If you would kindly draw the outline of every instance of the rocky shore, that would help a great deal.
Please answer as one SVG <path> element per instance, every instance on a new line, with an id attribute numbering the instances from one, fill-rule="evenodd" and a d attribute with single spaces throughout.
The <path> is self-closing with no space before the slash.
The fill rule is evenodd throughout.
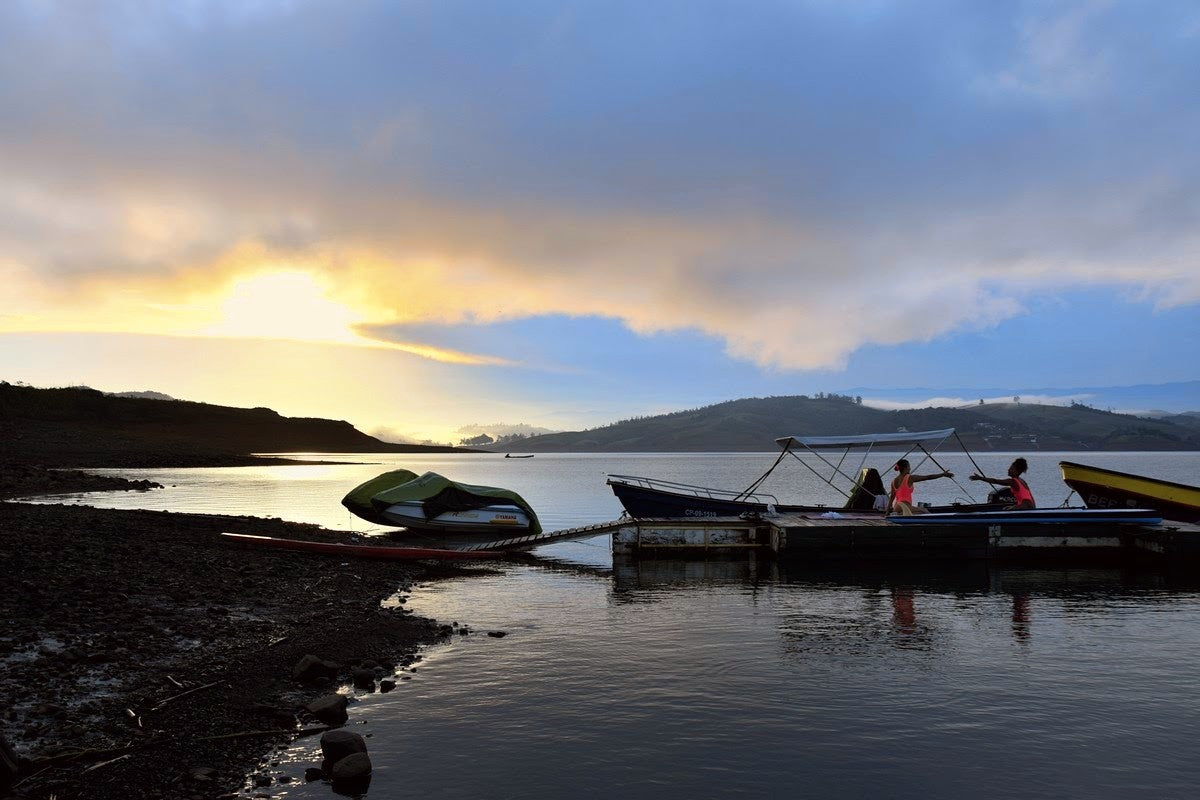
<path id="1" fill-rule="evenodd" d="M 249 774 L 266 786 L 273 777 L 259 760 L 269 749 L 322 722 L 302 707 L 356 679 L 387 678 L 415 659 L 419 647 L 451 634 L 451 628 L 379 605 L 381 600 L 424 580 L 459 570 L 393 562 L 338 562 L 319 555 L 257 550 L 222 539 L 221 531 L 328 540 L 349 535 L 277 520 L 0 502 L 0 556 L 5 578 L 0 598 L 0 734 L 16 754 L 20 769 L 7 793 L 20 798 L 207 798 L 240 796 Z M 0 498 L 26 496 L 39 490 L 37 473 L 0 470 Z M 57 473 L 39 488 L 44 492 L 106 488 L 88 482 L 114 479 Z M 297 679 L 293 671 L 310 654 L 327 666 Z M 0 771 L 8 759 L 0 746 Z M 0 773 L 0 798 L 7 795 Z"/>

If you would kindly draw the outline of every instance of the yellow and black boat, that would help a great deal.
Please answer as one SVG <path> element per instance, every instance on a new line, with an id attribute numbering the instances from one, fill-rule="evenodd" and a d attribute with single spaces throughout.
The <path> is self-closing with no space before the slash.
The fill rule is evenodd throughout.
<path id="1" fill-rule="evenodd" d="M 1072 462 L 1062 461 L 1060 465 L 1064 482 L 1079 495 L 1088 508 L 1148 508 L 1156 510 L 1166 519 L 1188 522 L 1200 522 L 1200 487 L 1181 484 Z"/>

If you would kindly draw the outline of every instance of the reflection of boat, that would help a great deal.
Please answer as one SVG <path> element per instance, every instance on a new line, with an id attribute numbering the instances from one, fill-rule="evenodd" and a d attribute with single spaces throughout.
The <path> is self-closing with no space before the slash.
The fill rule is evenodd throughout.
<path id="1" fill-rule="evenodd" d="M 236 541 L 260 547 L 327 554 L 331 555 L 382 560 L 403 560 L 441 558 L 463 559 L 480 558 L 504 558 L 504 553 L 481 551 L 468 551 L 434 548 L 362 545 L 287 539 L 236 533 L 222 533 L 222 535 Z"/>
<path id="2" fill-rule="evenodd" d="M 933 454 L 943 442 L 955 433 L 954 428 L 934 431 L 848 436 L 790 436 L 776 439 L 783 450 L 769 470 L 743 491 L 717 489 L 637 476 L 609 475 L 607 482 L 628 513 L 635 518 L 697 518 L 795 512 L 823 512 L 831 510 L 825 506 L 780 504 L 773 495 L 758 490 L 764 481 L 787 456 L 791 455 L 846 498 L 843 510 L 877 516 L 883 514 L 887 491 L 877 470 L 866 466 L 865 462 L 876 445 L 908 445 L 905 457 L 918 450 L 936 464 Z M 1002 508 L 1002 503 L 973 503 L 934 507 L 932 511 L 962 511 Z M 796 450 L 801 448 L 815 456 L 830 473 L 828 477 L 819 473 L 811 464 L 802 460 Z M 852 476 L 843 466 L 848 454 L 856 448 L 862 450 L 862 457 Z M 836 463 L 825 456 L 822 451 L 843 450 Z M 968 497 L 969 492 L 959 484 Z"/>
<path id="3" fill-rule="evenodd" d="M 1200 522 L 1200 487 L 1192 486 L 1096 467 L 1063 461 L 1060 465 L 1064 482 L 1077 493 L 1089 508 L 1127 508 L 1135 506 L 1154 509 L 1167 519 L 1189 522 Z"/>
<path id="4" fill-rule="evenodd" d="M 534 457 L 534 454 L 526 454 L 520 455 L 506 454 L 504 458 L 519 458 L 521 459 Z"/>
<path id="5" fill-rule="evenodd" d="M 538 533 L 542 529 L 531 506 L 515 492 L 500 488 L 457 483 L 431 471 L 419 476 L 407 470 L 396 470 L 381 475 L 355 488 L 343 498 L 342 504 L 357 516 L 378 524 L 404 527 L 410 530 L 440 533 L 485 533 L 509 536 L 519 533 Z"/>

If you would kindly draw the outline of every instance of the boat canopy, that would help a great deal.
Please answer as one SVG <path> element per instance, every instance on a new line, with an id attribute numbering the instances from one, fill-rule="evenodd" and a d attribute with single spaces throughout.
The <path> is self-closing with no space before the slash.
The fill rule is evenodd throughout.
<path id="1" fill-rule="evenodd" d="M 786 449 L 796 443 L 810 449 L 833 448 L 846 448 L 858 446 L 871 446 L 879 444 L 904 444 L 915 445 L 927 442 L 941 442 L 955 433 L 955 428 L 918 432 L 907 432 L 842 436 L 789 436 L 776 439 L 777 444 Z"/>
<path id="2" fill-rule="evenodd" d="M 471 510 L 498 504 L 508 504 L 516 506 L 526 513 L 530 521 L 530 532 L 537 533 L 541 530 L 536 514 L 528 503 L 516 492 L 501 488 L 466 484 L 453 481 L 437 473 L 427 472 L 419 476 L 407 470 L 396 470 L 381 475 L 355 488 L 343 498 L 342 504 L 354 514 L 377 524 L 396 525 L 381 515 L 382 511 L 395 504 L 419 502 L 427 519 L 432 519 L 446 512 Z"/>
<path id="3" fill-rule="evenodd" d="M 393 522 L 381 516 L 372 503 L 372 498 L 381 492 L 412 481 L 418 477 L 417 473 L 404 469 L 400 469 L 383 473 L 351 490 L 342 500 L 342 505 L 355 515 L 375 524 L 394 525 Z"/>

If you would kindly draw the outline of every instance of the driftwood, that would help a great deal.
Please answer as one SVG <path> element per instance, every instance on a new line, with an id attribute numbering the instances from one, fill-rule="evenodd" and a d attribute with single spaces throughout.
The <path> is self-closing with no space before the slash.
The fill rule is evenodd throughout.
<path id="1" fill-rule="evenodd" d="M 103 767 L 130 757 L 128 753 L 112 759 L 94 764 L 84 769 L 81 774 L 85 774 Z"/>
<path id="2" fill-rule="evenodd" d="M 123 756 L 139 749 L 152 746 L 157 743 L 150 743 L 143 745 L 101 749 L 86 749 L 66 752 L 53 756 L 31 760 L 31 766 L 38 770 L 21 781 L 23 782 L 48 769 L 82 760 L 101 758 L 118 755 Z"/>
<path id="3" fill-rule="evenodd" d="M 175 679 L 171 675 L 167 675 L 166 677 L 168 681 L 174 685 L 178 688 L 182 689 L 184 688 L 184 684 Z"/>
<path id="4" fill-rule="evenodd" d="M 161 701 L 150 709 L 150 711 L 157 711 L 174 701 L 193 694 L 216 686 L 224 682 L 222 681 L 217 681 L 197 687 L 196 687 L 167 698 Z"/>
<path id="5" fill-rule="evenodd" d="M 274 736 L 289 733 L 296 739 L 323 733 L 334 728 L 331 726 L 322 726 L 290 732 L 283 729 L 248 731 L 204 737 L 199 741 L 208 741 L 255 737 L 260 736 Z"/>
<path id="6" fill-rule="evenodd" d="M 167 744 L 170 739 L 165 738 L 158 740 L 115 748 L 99 749 L 81 749 L 43 758 L 32 760 L 31 765 L 36 771 L 22 778 L 13 785 L 13 789 L 49 770 L 80 761 L 98 759 L 115 756 L 85 768 L 81 773 L 86 773 L 129 757 L 137 751 L 150 749 Z M 333 726 L 321 726 L 293 731 L 283 729 L 248 731 L 197 738 L 197 741 L 212 741 L 263 736 L 290 736 L 294 739 L 320 734 L 333 729 Z"/>

